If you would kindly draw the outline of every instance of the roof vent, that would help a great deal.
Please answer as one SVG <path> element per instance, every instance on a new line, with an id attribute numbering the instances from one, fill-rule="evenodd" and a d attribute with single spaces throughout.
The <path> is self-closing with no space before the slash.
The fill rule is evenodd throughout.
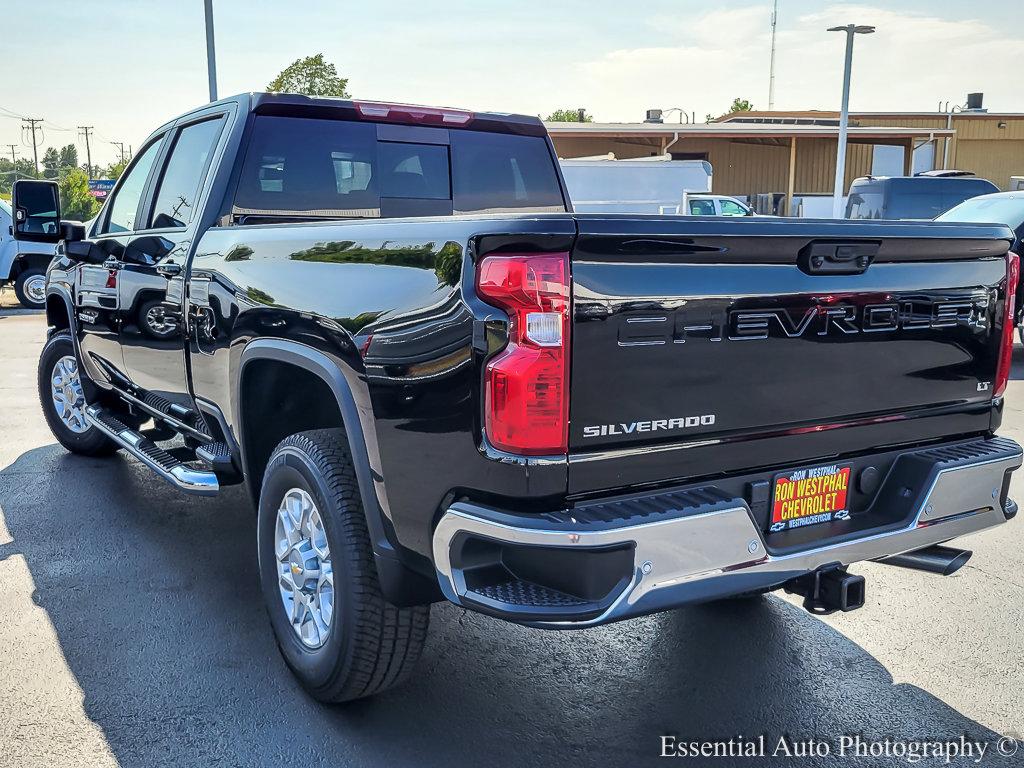
<path id="1" fill-rule="evenodd" d="M 659 109 L 647 109 L 646 114 L 645 123 L 663 123 L 663 110 Z"/>
<path id="2" fill-rule="evenodd" d="M 973 93 L 968 93 L 966 105 L 964 111 L 977 112 L 987 112 L 987 110 L 982 107 L 984 94 L 980 92 Z"/>

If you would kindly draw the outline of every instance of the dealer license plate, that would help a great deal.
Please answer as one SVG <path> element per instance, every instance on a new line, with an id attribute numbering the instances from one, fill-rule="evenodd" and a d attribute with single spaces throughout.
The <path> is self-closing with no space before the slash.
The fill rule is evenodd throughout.
<path id="1" fill-rule="evenodd" d="M 772 511 L 769 527 L 770 533 L 849 518 L 848 497 L 851 469 L 849 465 L 831 464 L 779 474 L 774 480 Z"/>

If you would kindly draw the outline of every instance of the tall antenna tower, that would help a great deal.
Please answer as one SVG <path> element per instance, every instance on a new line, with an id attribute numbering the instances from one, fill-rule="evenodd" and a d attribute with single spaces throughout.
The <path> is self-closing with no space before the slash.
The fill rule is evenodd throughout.
<path id="1" fill-rule="evenodd" d="M 769 82 L 768 105 L 768 111 L 774 110 L 775 74 L 776 46 L 776 32 L 778 16 L 778 0 L 774 0 L 771 18 L 771 41 Z"/>

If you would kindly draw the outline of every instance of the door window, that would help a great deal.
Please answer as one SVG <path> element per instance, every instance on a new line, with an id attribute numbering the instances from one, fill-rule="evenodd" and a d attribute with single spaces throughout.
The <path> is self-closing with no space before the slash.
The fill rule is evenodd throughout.
<path id="1" fill-rule="evenodd" d="M 690 200 L 689 203 L 690 215 L 701 216 L 714 216 L 715 214 L 714 202 L 711 200 Z"/>
<path id="2" fill-rule="evenodd" d="M 162 139 L 157 139 L 151 143 L 127 170 L 127 174 L 110 202 L 110 212 L 100 232 L 104 234 L 135 231 L 137 210 L 148 178 L 159 151 Z"/>
<path id="3" fill-rule="evenodd" d="M 721 214 L 724 216 L 745 216 L 749 213 L 743 206 L 731 200 L 724 200 L 720 200 Z"/>
<path id="4" fill-rule="evenodd" d="M 217 118 L 189 125 L 179 132 L 165 168 L 159 187 L 152 213 L 151 228 L 185 228 L 193 217 L 204 178 L 223 125 L 223 119 Z"/>

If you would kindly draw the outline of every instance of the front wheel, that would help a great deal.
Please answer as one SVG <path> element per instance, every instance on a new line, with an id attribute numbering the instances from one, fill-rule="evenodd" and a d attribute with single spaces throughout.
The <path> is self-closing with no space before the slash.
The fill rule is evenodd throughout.
<path id="1" fill-rule="evenodd" d="M 381 593 L 358 486 L 343 430 L 312 430 L 288 437 L 277 446 L 268 463 L 259 500 L 258 549 L 261 586 L 275 636 L 285 661 L 312 696 L 324 702 L 342 702 L 369 696 L 397 685 L 409 676 L 422 651 L 429 620 L 429 605 L 400 608 L 386 601 Z"/>
<path id="2" fill-rule="evenodd" d="M 43 348 L 39 361 L 37 380 L 40 403 L 47 423 L 58 442 L 71 452 L 90 456 L 110 454 L 117 450 L 117 446 L 95 427 L 85 420 L 85 410 L 90 400 L 95 400 L 97 389 L 80 369 L 70 331 L 60 331 L 51 336 Z"/>
<path id="3" fill-rule="evenodd" d="M 19 273 L 15 281 L 15 294 L 22 306 L 27 309 L 45 309 L 46 295 L 46 280 L 45 271 L 41 269 L 29 269 Z"/>

